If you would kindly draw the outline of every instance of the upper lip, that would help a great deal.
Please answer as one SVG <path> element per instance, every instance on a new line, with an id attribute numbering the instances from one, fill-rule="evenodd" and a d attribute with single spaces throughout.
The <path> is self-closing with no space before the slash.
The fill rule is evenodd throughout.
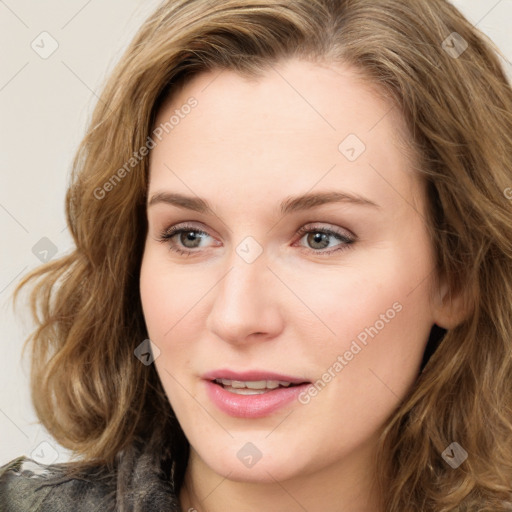
<path id="1" fill-rule="evenodd" d="M 220 369 L 216 370 L 213 370 L 206 373 L 202 376 L 203 379 L 212 381 L 216 379 L 224 379 L 240 381 L 257 381 L 270 380 L 288 382 L 295 384 L 299 384 L 309 382 L 306 379 L 262 370 L 239 371 L 235 371 L 228 369 Z"/>

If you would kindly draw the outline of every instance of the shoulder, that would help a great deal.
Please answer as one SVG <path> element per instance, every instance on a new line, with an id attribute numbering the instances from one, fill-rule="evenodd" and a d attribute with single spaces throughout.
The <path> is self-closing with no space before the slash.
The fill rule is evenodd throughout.
<path id="1" fill-rule="evenodd" d="M 135 444 L 118 453 L 115 469 L 101 464 L 80 467 L 75 463 L 44 465 L 24 456 L 18 457 L 0 468 L 0 512 L 114 512 L 118 510 L 135 510 L 139 512 L 180 512 L 180 507 L 173 480 L 173 468 L 170 472 L 162 467 L 162 455 L 166 450 L 157 451 L 152 445 L 142 449 Z"/>
<path id="2" fill-rule="evenodd" d="M 29 458 L 22 456 L 0 467 L 0 509 L 4 512 L 64 512 L 70 510 L 74 512 L 93 511 L 109 512 L 115 510 L 115 477 L 100 469 L 96 470 L 92 469 L 73 475 L 68 472 L 66 464 L 56 464 L 49 466 L 42 465 Z"/>

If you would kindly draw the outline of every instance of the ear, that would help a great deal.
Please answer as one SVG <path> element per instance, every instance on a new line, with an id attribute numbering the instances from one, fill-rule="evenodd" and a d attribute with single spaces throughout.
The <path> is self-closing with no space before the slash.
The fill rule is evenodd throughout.
<path id="1" fill-rule="evenodd" d="M 432 310 L 434 323 L 443 328 L 448 330 L 454 328 L 460 324 L 469 316 L 470 308 L 466 290 L 461 289 L 450 293 L 448 285 L 444 278 L 440 280 L 439 285 L 435 291 L 432 303 Z"/>

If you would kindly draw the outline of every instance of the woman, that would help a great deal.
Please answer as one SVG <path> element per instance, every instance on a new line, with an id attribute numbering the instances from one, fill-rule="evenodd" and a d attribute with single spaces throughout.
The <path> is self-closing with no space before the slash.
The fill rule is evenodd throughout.
<path id="1" fill-rule="evenodd" d="M 504 511 L 512 508 L 512 235 L 510 189 L 512 182 L 512 92 L 492 46 L 454 7 L 444 1 L 242 0 L 168 0 L 144 24 L 109 80 L 75 161 L 74 178 L 67 195 L 68 222 L 77 250 L 32 272 L 20 285 L 36 280 L 31 306 L 41 314 L 32 341 L 32 392 L 37 413 L 50 434 L 77 455 L 75 462 L 44 467 L 22 457 L 1 468 L 0 499 L 4 510 L 220 510 L 481 511 Z"/>

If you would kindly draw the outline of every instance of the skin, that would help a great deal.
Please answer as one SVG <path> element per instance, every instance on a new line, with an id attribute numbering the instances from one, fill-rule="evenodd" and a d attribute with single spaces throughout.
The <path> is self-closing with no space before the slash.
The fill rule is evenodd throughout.
<path id="1" fill-rule="evenodd" d="M 191 454 L 180 498 L 183 510 L 212 511 L 380 511 L 380 493 L 373 484 L 375 445 L 383 425 L 416 380 L 430 329 L 434 323 L 449 329 L 456 323 L 452 310 L 443 301 L 444 287 L 433 271 L 434 254 L 426 230 L 425 191 L 408 158 L 398 144 L 397 133 L 406 133 L 400 113 L 370 89 L 349 66 L 290 60 L 268 69 L 258 80 L 250 80 L 230 71 L 202 73 L 184 86 L 161 108 L 155 125 L 165 121 L 193 95 L 199 104 L 151 150 L 148 200 L 161 191 L 175 192 L 207 199 L 215 214 L 199 213 L 160 202 L 147 207 L 148 230 L 141 270 L 141 296 L 149 337 L 161 351 L 154 363 L 170 402 L 191 445 Z M 208 399 L 201 374 L 219 368 L 268 370 L 316 381 L 350 348 L 352 340 L 398 303 L 402 308 L 343 368 L 306 406 L 296 401 L 266 417 L 255 419 L 234 418 L 222 412 Z M 379 206 L 335 202 L 280 217 L 278 204 L 290 195 L 335 190 L 363 196 Z M 208 234 L 195 244 L 183 236 L 160 242 L 161 231 L 187 221 Z M 348 134 L 356 134 L 367 149 L 352 163 L 337 149 Z M 237 254 L 237 246 L 250 235 L 264 251 L 250 264 Z M 240 462 L 236 452 L 249 441 L 258 447 L 263 457 L 250 469 Z M 348 245 L 331 235 L 323 241 L 313 238 L 318 227 L 356 236 L 356 242 Z M 170 250 L 171 244 L 195 253 L 186 257 Z M 297 230 L 309 223 L 312 232 L 297 236 Z"/>

